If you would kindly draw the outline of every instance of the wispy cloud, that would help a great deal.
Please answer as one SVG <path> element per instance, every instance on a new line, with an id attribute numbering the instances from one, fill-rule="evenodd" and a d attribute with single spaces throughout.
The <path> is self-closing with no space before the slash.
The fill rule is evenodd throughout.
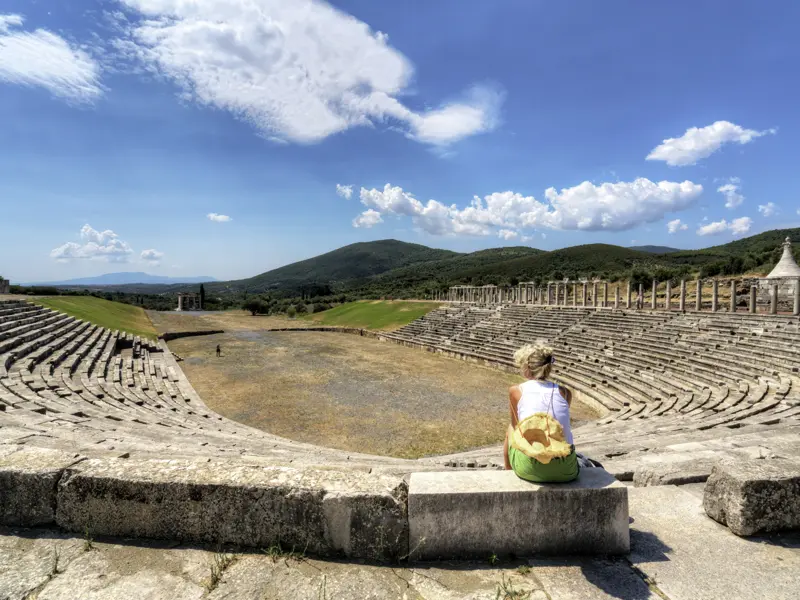
<path id="1" fill-rule="evenodd" d="M 223 214 L 213 213 L 207 213 L 207 218 L 212 221 L 217 222 L 227 222 L 232 221 L 232 217 Z"/>
<path id="2" fill-rule="evenodd" d="M 389 44 L 388 34 L 372 30 L 367 24 L 321 0 L 205 0 L 201 2 L 177 2 L 173 0 L 120 0 L 132 13 L 131 21 L 119 21 L 126 32 L 115 44 L 124 57 L 177 83 L 184 91 L 184 96 L 199 103 L 226 110 L 253 125 L 267 138 L 302 143 L 313 143 L 350 128 L 385 124 L 404 131 L 409 138 L 439 147 L 494 128 L 503 94 L 492 86 L 475 85 L 462 98 L 425 111 L 412 111 L 398 99 L 411 83 L 415 70 L 408 59 Z"/>
<path id="3" fill-rule="evenodd" d="M 141 252 L 140 257 L 141 259 L 151 265 L 156 266 L 160 264 L 164 256 L 164 253 L 154 249 L 148 249 Z"/>
<path id="4" fill-rule="evenodd" d="M 339 196 L 349 200 L 352 196 L 353 186 L 351 185 L 343 185 L 336 183 L 336 192 Z"/>
<path id="5" fill-rule="evenodd" d="M 717 188 L 717 191 L 723 194 L 726 199 L 725 208 L 732 209 L 739 207 L 744 202 L 745 198 L 740 191 L 740 181 L 738 177 L 731 177 L 727 183 Z"/>
<path id="6" fill-rule="evenodd" d="M 765 217 L 769 217 L 774 215 L 777 211 L 778 206 L 771 202 L 766 203 L 766 204 L 758 206 L 758 211 Z"/>
<path id="7" fill-rule="evenodd" d="M 24 17 L 16 14 L 0 15 L 0 80 L 6 83 L 47 89 L 54 96 L 81 103 L 92 102 L 103 93 L 100 83 L 100 66 L 87 52 L 56 34 L 44 29 L 29 31 L 21 29 L 24 23 Z"/>

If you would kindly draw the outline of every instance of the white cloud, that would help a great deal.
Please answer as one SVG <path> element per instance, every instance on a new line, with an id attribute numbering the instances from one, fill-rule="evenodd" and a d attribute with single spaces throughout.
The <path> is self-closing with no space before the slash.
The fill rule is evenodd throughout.
<path id="1" fill-rule="evenodd" d="M 547 238 L 547 234 L 542 232 L 541 235 L 541 236 L 543 240 Z"/>
<path id="2" fill-rule="evenodd" d="M 497 124 L 497 117 L 502 99 L 502 94 L 489 88 L 477 86 L 471 90 L 465 103 L 450 103 L 438 109 L 427 111 L 418 115 L 410 115 L 409 119 L 412 129 L 411 137 L 420 141 L 436 145 L 446 145 L 477 133 L 489 131 L 495 128 Z"/>
<path id="3" fill-rule="evenodd" d="M 412 111 L 397 99 L 408 87 L 415 71 L 406 57 L 388 44 L 387 35 L 320 0 L 207 0 L 198 3 L 179 0 L 121 0 L 126 6 L 141 14 L 127 29 L 127 34 L 116 43 L 120 53 L 181 86 L 185 98 L 228 111 L 257 128 L 266 137 L 301 143 L 313 143 L 349 128 L 387 123 L 400 126 L 410 138 L 440 147 L 494 127 L 501 95 L 487 87 L 474 87 L 464 100 L 423 112 Z"/>
<path id="4" fill-rule="evenodd" d="M 50 251 L 50 257 L 63 262 L 75 259 L 85 259 L 104 260 L 108 262 L 127 262 L 133 251 L 129 245 L 118 237 L 116 233 L 111 230 L 97 231 L 87 224 L 81 228 L 80 237 L 83 243 L 68 242 Z"/>
<path id="5" fill-rule="evenodd" d="M 228 222 L 232 220 L 231 216 L 221 214 L 213 213 L 207 213 L 207 218 L 212 221 L 217 222 Z"/>
<path id="6" fill-rule="evenodd" d="M 752 219 L 749 217 L 740 217 L 731 221 L 730 226 L 731 233 L 734 235 L 741 235 L 745 234 L 749 232 L 752 225 Z"/>
<path id="7" fill-rule="evenodd" d="M 679 219 L 675 219 L 668 222 L 667 225 L 668 233 L 673 234 L 679 231 L 683 231 L 688 229 L 688 225 L 684 223 Z"/>
<path id="8" fill-rule="evenodd" d="M 773 202 L 768 202 L 767 204 L 758 206 L 758 210 L 764 217 L 768 217 L 772 216 L 776 213 L 777 207 Z"/>
<path id="9" fill-rule="evenodd" d="M 369 190 L 362 187 L 360 191 L 360 200 L 366 206 L 371 206 L 382 211 L 390 212 L 401 215 L 412 216 L 419 214 L 424 208 L 421 202 L 398 186 L 393 187 L 388 182 L 382 191 L 374 188 Z"/>
<path id="10" fill-rule="evenodd" d="M 75 102 L 91 102 L 103 93 L 100 84 L 100 68 L 97 62 L 84 50 L 70 43 L 63 38 L 45 29 L 26 31 L 19 29 L 24 24 L 24 19 L 20 14 L 0 15 L 0 81 L 7 83 L 32 87 L 43 87 L 55 96 Z"/>
<path id="11" fill-rule="evenodd" d="M 723 194 L 726 198 L 725 207 L 731 209 L 736 208 L 742 204 L 745 198 L 740 191 L 740 181 L 738 177 L 731 177 L 729 182 L 717 188 L 717 191 Z"/>
<path id="12" fill-rule="evenodd" d="M 552 187 L 545 192 L 546 203 L 511 191 L 493 193 L 482 198 L 475 196 L 467 207 L 461 208 L 454 204 L 448 206 L 436 200 L 429 200 L 424 204 L 413 195 L 399 187 L 386 184 L 382 190 L 360 188 L 360 200 L 366 207 L 385 213 L 410 217 L 415 226 L 433 235 L 499 235 L 502 230 L 517 232 L 521 229 L 600 230 L 618 231 L 630 229 L 641 224 L 662 219 L 667 213 L 682 210 L 693 204 L 702 191 L 702 186 L 688 181 L 680 183 L 662 181 L 656 184 L 644 178 L 630 182 L 606 183 L 595 185 L 587 181 L 577 186 L 557 191 Z"/>
<path id="13" fill-rule="evenodd" d="M 505 229 L 501 229 L 498 233 L 498 237 L 507 241 L 519 237 L 519 235 L 516 231 Z"/>
<path id="14" fill-rule="evenodd" d="M 164 253 L 153 249 L 148 249 L 141 252 L 140 259 L 154 266 L 159 265 L 164 256 Z"/>
<path id="15" fill-rule="evenodd" d="M 650 152 L 646 159 L 664 161 L 671 166 L 683 166 L 695 164 L 699 160 L 707 157 L 714 153 L 725 143 L 731 143 L 746 144 L 763 135 L 776 133 L 776 129 L 770 129 L 762 131 L 747 129 L 727 121 L 717 121 L 711 125 L 700 128 L 695 127 L 689 128 L 680 138 L 668 138 Z"/>
<path id="16" fill-rule="evenodd" d="M 352 196 L 353 186 L 351 185 L 341 185 L 337 183 L 336 186 L 336 192 L 339 196 L 349 200 Z"/>
<path id="17" fill-rule="evenodd" d="M 352 221 L 353 227 L 360 228 L 371 228 L 379 223 L 383 222 L 381 215 L 379 212 L 372 209 L 367 209 Z"/>
<path id="18" fill-rule="evenodd" d="M 709 223 L 706 225 L 700 226 L 697 231 L 697 235 L 703 236 L 716 235 L 723 233 L 728 230 L 729 224 L 724 218 L 723 220 Z"/>
<path id="19" fill-rule="evenodd" d="M 544 193 L 554 208 L 553 212 L 543 216 L 543 220 L 552 222 L 555 229 L 601 230 L 621 231 L 662 219 L 667 213 L 680 211 L 691 206 L 702 192 L 702 185 L 687 181 L 681 183 L 664 181 L 656 183 L 644 178 L 640 178 L 630 182 L 604 183 L 598 186 L 587 181 L 577 186 L 556 192 L 552 187 Z"/>
<path id="20" fill-rule="evenodd" d="M 729 231 L 734 235 L 741 235 L 749 232 L 752 225 L 752 219 L 749 217 L 740 217 L 729 222 L 724 219 L 714 222 L 709 223 L 698 228 L 697 235 L 703 236 L 716 235 Z"/>

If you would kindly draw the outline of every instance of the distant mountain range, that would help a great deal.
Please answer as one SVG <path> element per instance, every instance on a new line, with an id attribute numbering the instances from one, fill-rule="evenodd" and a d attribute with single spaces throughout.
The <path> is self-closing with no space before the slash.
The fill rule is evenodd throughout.
<path id="1" fill-rule="evenodd" d="M 167 285 L 178 284 L 190 284 L 214 282 L 218 280 L 208 276 L 186 277 L 172 277 L 152 275 L 142 272 L 118 272 L 92 277 L 78 278 L 69 280 L 52 282 L 40 282 L 25 284 L 23 285 L 56 286 L 62 287 L 83 286 L 111 286 L 135 284 L 163 284 Z"/>
<path id="2" fill-rule="evenodd" d="M 800 241 L 800 228 L 770 231 L 704 249 L 683 250 L 662 246 L 641 246 L 629 248 L 605 244 L 589 244 L 546 251 L 524 246 L 494 248 L 470 253 L 460 253 L 394 240 L 382 240 L 352 244 L 315 257 L 280 267 L 247 279 L 214 282 L 211 278 L 193 278 L 194 286 L 169 278 L 158 278 L 144 274 L 123 273 L 59 283 L 59 287 L 104 286 L 104 291 L 117 291 L 136 294 L 167 294 L 185 291 L 196 291 L 198 282 L 206 282 L 205 293 L 218 297 L 234 295 L 245 297 L 249 294 L 273 294 L 278 297 L 319 296 L 343 293 L 356 297 L 402 297 L 454 285 L 514 284 L 521 281 L 624 277 L 633 273 L 661 273 L 662 278 L 669 271 L 698 272 L 702 267 L 713 275 L 732 269 L 732 273 L 753 272 L 768 273 L 780 257 L 784 238 Z M 800 258 L 800 243 L 796 246 Z"/>
<path id="3" fill-rule="evenodd" d="M 665 254 L 675 252 L 679 252 L 680 249 L 669 247 L 664 246 L 646 245 L 641 246 L 635 246 L 629 247 L 629 249 L 644 252 L 658 254 Z"/>

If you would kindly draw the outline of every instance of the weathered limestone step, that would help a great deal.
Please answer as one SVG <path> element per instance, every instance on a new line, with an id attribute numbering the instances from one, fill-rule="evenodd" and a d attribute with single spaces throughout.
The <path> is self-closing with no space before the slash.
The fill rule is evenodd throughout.
<path id="1" fill-rule="evenodd" d="M 668 600 L 792 600 L 800 597 L 800 554 L 797 550 L 800 534 L 787 534 L 751 541 L 735 536 L 725 527 L 708 518 L 702 508 L 702 500 L 674 485 L 630 489 L 631 537 L 630 563 L 648 576 Z"/>
<path id="2" fill-rule="evenodd" d="M 547 592 L 546 600 L 665 600 L 651 589 L 641 576 L 636 573 L 626 559 L 621 557 L 611 558 L 570 557 L 568 558 L 531 559 L 527 562 L 532 568 L 532 572 Z"/>
<path id="3" fill-rule="evenodd" d="M 408 501 L 409 545 L 412 558 L 428 559 L 504 555 L 528 556 L 534 554 L 621 554 L 629 551 L 627 488 L 602 468 L 582 469 L 578 479 L 572 482 L 557 484 L 534 484 L 520 479 L 511 471 L 460 471 L 411 473 Z"/>
<path id="4" fill-rule="evenodd" d="M 52 524 L 55 519 L 56 493 L 59 480 L 65 469 L 82 459 L 74 453 L 18 446 L 0 447 L 0 524 L 16 526 L 34 526 Z"/>
<path id="5" fill-rule="evenodd" d="M 223 461 L 159 460 L 104 460 L 90 459 L 66 470 L 58 488 L 56 523 L 67 530 L 102 535 L 182 540 L 206 543 L 233 544 L 265 548 L 279 543 L 318 555 L 381 559 L 397 558 L 407 553 L 406 485 L 401 477 L 381 474 L 274 467 L 251 467 Z"/>

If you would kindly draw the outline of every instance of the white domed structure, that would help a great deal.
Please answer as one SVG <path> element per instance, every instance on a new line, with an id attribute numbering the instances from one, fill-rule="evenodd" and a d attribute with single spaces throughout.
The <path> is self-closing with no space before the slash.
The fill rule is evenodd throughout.
<path id="1" fill-rule="evenodd" d="M 794 258 L 791 247 L 791 242 L 788 236 L 783 244 L 783 253 L 779 262 L 767 277 L 771 279 L 775 278 L 796 277 L 800 277 L 800 268 Z"/>

